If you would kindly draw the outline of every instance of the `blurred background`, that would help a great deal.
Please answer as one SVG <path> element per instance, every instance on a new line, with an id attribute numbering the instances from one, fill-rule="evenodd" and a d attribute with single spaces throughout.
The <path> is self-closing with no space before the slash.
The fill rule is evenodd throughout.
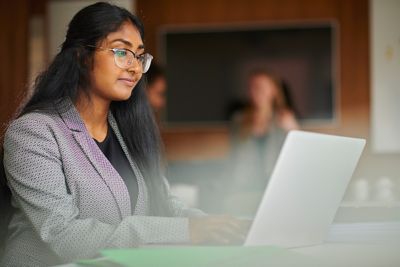
<path id="1" fill-rule="evenodd" d="M 248 102 L 247 92 L 249 71 L 262 68 L 279 75 L 290 95 L 291 107 L 299 128 L 308 131 L 367 138 L 367 145 L 344 199 L 344 205 L 360 205 L 359 201 L 374 206 L 384 205 L 400 206 L 400 62 L 400 1 L 396 0 L 224 0 L 121 0 L 112 2 L 128 9 L 140 17 L 145 25 L 145 47 L 163 69 L 166 91 L 162 93 L 166 103 L 157 115 L 165 147 L 166 171 L 174 192 L 189 204 L 213 213 L 231 211 L 225 204 L 228 194 L 225 186 L 230 183 L 232 150 L 232 116 Z M 34 78 L 52 59 L 63 40 L 67 24 L 77 10 L 96 1 L 81 0 L 15 0 L 1 2 L 1 31 L 0 108 L 1 136 L 21 101 L 28 92 Z"/>

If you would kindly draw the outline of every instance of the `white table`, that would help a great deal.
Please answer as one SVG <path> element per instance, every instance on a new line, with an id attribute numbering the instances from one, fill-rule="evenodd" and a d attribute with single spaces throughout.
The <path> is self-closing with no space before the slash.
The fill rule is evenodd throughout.
<path id="1" fill-rule="evenodd" d="M 330 243 L 317 246 L 308 247 L 293 249 L 295 251 L 303 255 L 314 258 L 321 261 L 322 265 L 320 266 L 330 266 L 373 267 L 400 267 L 400 242 L 397 244 L 356 244 L 358 243 L 350 244 L 348 243 L 344 244 L 336 243 L 334 244 Z"/>
<path id="2" fill-rule="evenodd" d="M 398 242 L 382 243 L 371 243 L 373 242 L 363 243 L 350 242 L 342 243 L 329 243 L 313 246 L 290 249 L 293 253 L 283 257 L 267 258 L 263 259 L 263 262 L 250 267 L 264 266 L 283 267 L 308 267 L 312 266 L 321 267 L 335 267 L 339 266 L 354 267 L 400 267 L 400 239 Z M 387 207 L 363 206 L 359 206 L 345 205 L 338 209 L 335 220 L 336 223 L 370 222 L 389 221 L 400 221 L 400 207 L 396 206 Z M 63 267 L 75 267 L 80 266 L 75 264 L 60 265 Z"/>
<path id="3" fill-rule="evenodd" d="M 263 262 L 255 263 L 250 267 L 264 266 L 283 267 L 309 267 L 313 266 L 317 267 L 336 267 L 340 266 L 351 267 L 400 267 L 400 241 L 398 245 L 388 244 L 348 244 L 330 243 L 314 246 L 292 249 L 290 250 L 296 253 L 287 255 L 283 257 L 266 258 L 261 261 Z M 77 267 L 81 265 L 67 264 L 65 265 L 60 265 L 60 267 Z M 243 266 L 244 267 L 249 267 L 238 263 L 235 267 Z M 224 266 L 222 263 L 220 267 Z"/>

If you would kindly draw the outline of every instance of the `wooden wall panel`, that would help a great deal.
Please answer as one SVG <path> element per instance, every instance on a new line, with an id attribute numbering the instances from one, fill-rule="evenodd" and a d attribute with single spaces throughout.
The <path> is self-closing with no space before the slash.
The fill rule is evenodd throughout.
<path id="1" fill-rule="evenodd" d="M 30 4 L 28 0 L 16 0 L 12 1 L 0 1 L 0 32 L 1 36 L 0 47 L 0 55 L 1 60 L 0 73 L 0 142 L 2 139 L 5 125 L 9 120 L 16 109 L 24 93 L 27 79 L 28 57 L 28 32 L 29 10 Z"/>
<path id="2" fill-rule="evenodd" d="M 247 23 L 262 22 L 299 21 L 305 21 L 323 19 L 337 19 L 339 13 L 340 1 L 334 0 L 252 0 L 245 1 L 241 0 L 206 0 L 202 1 L 196 0 L 137 0 L 137 7 L 138 14 L 142 19 L 145 25 L 146 33 L 146 44 L 151 52 L 156 54 L 156 36 L 157 30 L 164 25 L 211 24 Z"/>
<path id="3" fill-rule="evenodd" d="M 367 137 L 369 130 L 369 31 L 368 27 L 369 15 L 369 7 L 368 0 L 226 0 L 137 0 L 137 11 L 144 21 L 146 32 L 146 45 L 151 53 L 157 55 L 157 31 L 165 25 L 216 24 L 222 25 L 236 23 L 263 23 L 323 20 L 336 20 L 339 27 L 338 55 L 339 69 L 339 90 L 338 94 L 339 106 L 339 119 L 337 123 L 332 125 L 307 127 L 308 130 Z M 228 142 L 222 140 L 220 128 L 214 130 L 210 128 L 199 131 L 204 135 L 217 135 L 221 138 L 198 138 L 199 130 L 186 129 L 184 139 L 182 135 L 182 129 L 176 130 L 169 128 L 163 135 L 166 145 L 167 157 L 174 159 L 203 158 L 205 147 L 209 147 L 211 151 L 219 151 L 213 155 L 223 155 L 229 149 Z M 202 140 L 220 140 L 219 142 L 198 144 Z M 191 145 L 187 140 L 199 140 L 196 146 Z M 228 139 L 228 132 L 225 128 L 225 138 Z M 186 146 L 186 150 L 181 149 Z"/>

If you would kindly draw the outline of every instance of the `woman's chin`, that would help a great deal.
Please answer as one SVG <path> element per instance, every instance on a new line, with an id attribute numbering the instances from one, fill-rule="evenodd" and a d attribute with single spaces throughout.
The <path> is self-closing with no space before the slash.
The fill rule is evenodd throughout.
<path id="1" fill-rule="evenodd" d="M 128 88 L 130 89 L 125 88 L 121 89 L 119 88 L 116 92 L 113 97 L 113 101 L 123 101 L 128 100 L 131 96 L 133 89 L 134 88 Z"/>

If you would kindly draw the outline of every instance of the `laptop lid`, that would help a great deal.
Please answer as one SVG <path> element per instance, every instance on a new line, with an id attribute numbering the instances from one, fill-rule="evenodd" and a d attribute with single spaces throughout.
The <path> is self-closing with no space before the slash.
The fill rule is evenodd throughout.
<path id="1" fill-rule="evenodd" d="M 322 243 L 325 238 L 354 171 L 365 144 L 365 140 L 361 139 L 298 131 L 290 131 L 287 136 L 273 171 L 269 182 L 245 242 L 245 246 L 262 245 L 273 245 L 287 247 L 293 247 L 304 246 Z"/>

